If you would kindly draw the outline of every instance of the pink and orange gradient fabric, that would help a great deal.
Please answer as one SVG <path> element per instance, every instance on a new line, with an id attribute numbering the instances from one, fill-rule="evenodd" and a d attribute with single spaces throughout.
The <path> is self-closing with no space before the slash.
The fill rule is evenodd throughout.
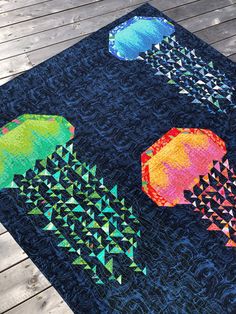
<path id="1" fill-rule="evenodd" d="M 158 206 L 167 206 L 171 207 L 180 204 L 189 204 L 184 195 L 184 190 L 191 190 L 199 180 L 199 176 L 207 174 L 213 166 L 213 160 L 221 160 L 226 153 L 226 147 L 224 141 L 211 131 L 206 129 L 186 128 L 173 128 L 150 147 L 141 155 L 142 169 L 142 189 Z"/>
<path id="2" fill-rule="evenodd" d="M 206 230 L 213 231 L 221 231 L 228 238 L 225 246 L 230 247 L 236 247 L 236 218 L 235 214 L 236 200 L 236 175 L 225 155 L 226 153 L 226 147 L 224 141 L 210 130 L 191 128 L 173 128 L 144 152 L 141 156 L 142 166 L 142 189 L 157 205 L 162 206 L 172 207 L 178 204 L 192 204 L 197 212 L 201 214 L 203 219 L 211 223 Z"/>

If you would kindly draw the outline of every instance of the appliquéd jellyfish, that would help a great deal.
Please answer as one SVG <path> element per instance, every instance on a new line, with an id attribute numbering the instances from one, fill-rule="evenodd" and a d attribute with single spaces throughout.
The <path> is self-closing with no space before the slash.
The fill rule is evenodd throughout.
<path id="1" fill-rule="evenodd" d="M 103 178 L 97 175 L 96 165 L 91 165 L 78 157 L 73 147 L 74 127 L 64 118 L 60 116 L 51 116 L 26 114 L 17 118 L 0 129 L 0 188 L 11 188 L 18 189 L 20 196 L 25 204 L 27 214 L 35 216 L 36 223 L 46 231 L 53 234 L 57 238 L 58 246 L 68 252 L 71 262 L 88 272 L 98 285 L 111 281 L 121 284 L 127 273 L 126 267 L 137 273 L 146 274 L 146 268 L 141 266 L 135 259 L 135 252 L 140 236 L 139 222 L 133 212 L 133 208 L 119 194 L 117 184 L 110 188 L 106 186 Z"/>
<path id="2" fill-rule="evenodd" d="M 225 74 L 214 66 L 213 62 L 199 55 L 196 50 L 189 47 L 183 46 L 177 38 L 174 25 L 165 19 L 160 17 L 148 17 L 136 16 L 119 25 L 110 31 L 109 36 L 109 50 L 112 55 L 119 59 L 124 61 L 141 60 L 152 67 L 156 75 L 166 76 L 168 84 L 178 86 L 180 94 L 186 95 L 190 98 L 191 103 L 203 106 L 207 106 L 208 110 L 214 112 L 216 111 L 225 113 L 228 106 L 236 107 L 232 99 L 235 90 L 231 81 L 227 78 Z"/>

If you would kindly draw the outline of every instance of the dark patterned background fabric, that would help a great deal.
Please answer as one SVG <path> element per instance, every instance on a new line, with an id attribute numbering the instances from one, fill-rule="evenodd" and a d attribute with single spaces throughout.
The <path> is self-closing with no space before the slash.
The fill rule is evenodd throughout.
<path id="1" fill-rule="evenodd" d="M 42 231 L 43 222 L 37 217 L 27 215 L 27 206 L 15 190 L 2 190 L 0 194 L 0 220 L 33 261 L 54 286 L 75 313 L 196 313 L 236 313 L 236 248 L 224 247 L 225 239 L 217 234 L 207 231 L 207 223 L 200 219 L 199 214 L 193 212 L 191 205 L 178 205 L 174 207 L 159 207 L 141 191 L 141 153 L 173 127 L 200 128 L 210 129 L 223 139 L 227 146 L 227 157 L 236 170 L 236 108 L 229 107 L 226 112 L 212 112 L 206 107 L 191 103 L 188 96 L 179 94 L 178 87 L 168 84 L 165 76 L 155 76 L 152 68 L 137 60 L 129 62 L 119 60 L 110 54 L 108 49 L 109 31 L 117 25 L 136 15 L 145 16 L 164 16 L 150 5 L 145 5 L 102 29 L 75 45 L 10 82 L 0 88 L 0 126 L 25 113 L 60 115 L 65 117 L 75 128 L 74 146 L 80 160 L 97 165 L 99 176 L 104 178 L 106 185 L 110 187 L 117 183 L 120 193 L 133 208 L 141 223 L 141 235 L 135 255 L 148 269 L 147 276 L 130 271 L 126 275 L 126 280 L 120 285 L 96 285 L 84 270 L 72 265 L 71 261 L 65 251 L 57 246 L 57 237 Z M 175 23 L 176 37 L 183 46 L 193 49 L 207 62 L 212 61 L 236 85 L 236 65 L 218 52 Z"/>

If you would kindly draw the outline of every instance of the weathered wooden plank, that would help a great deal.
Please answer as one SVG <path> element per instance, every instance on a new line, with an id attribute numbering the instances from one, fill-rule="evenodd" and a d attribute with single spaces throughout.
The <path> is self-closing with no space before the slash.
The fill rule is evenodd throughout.
<path id="1" fill-rule="evenodd" d="M 232 37 L 218 42 L 213 44 L 212 46 L 216 49 L 222 53 L 227 56 L 229 56 L 235 53 L 236 53 L 236 35 Z"/>
<path id="2" fill-rule="evenodd" d="M 43 0 L 13 0 L 15 1 L 9 0 L 0 0 L 0 12 L 7 12 L 13 10 L 15 10 L 20 8 L 37 4 L 42 3 L 47 1 Z"/>
<path id="3" fill-rule="evenodd" d="M 21 55 L 0 61 L 0 65 L 2 62 L 6 71 L 0 73 L 0 86 L 2 86 L 3 85 L 17 76 L 23 73 L 27 70 L 54 56 L 55 55 L 68 48 L 79 41 L 84 38 L 84 36 L 63 42 L 47 47 L 28 53 L 27 57 L 27 61 L 25 63 L 21 63 L 21 66 L 17 67 L 17 63 L 20 58 L 19 59 L 17 58 L 23 56 Z M 6 231 L 6 230 L 0 223 L 0 234 Z M 2 79 L 1 75 L 3 75 Z"/>
<path id="4" fill-rule="evenodd" d="M 3 80 L 0 80 L 0 85 L 2 85 L 14 77 L 11 76 L 20 73 L 28 69 L 34 65 L 36 65 L 58 53 L 72 45 L 81 39 L 78 36 L 78 40 L 77 38 L 60 43 L 31 52 L 28 55 L 30 62 L 26 56 L 22 58 L 21 55 L 16 57 L 10 58 L 6 60 L 0 61 L 0 66 L 1 72 L 0 76 Z M 157 2 L 163 6 L 167 2 L 163 2 L 159 0 Z M 2 40 L 1 36 L 4 36 L 4 32 L 0 33 L 0 37 Z M 177 3 L 183 3 L 183 1 L 174 1 Z M 13 29 L 17 29 L 15 25 L 12 25 Z M 2 69 L 1 68 L 1 64 L 3 65 Z M 20 67 L 16 66 L 20 64 Z M 109 23 L 110 19 L 108 22 Z M 15 34 L 16 36 L 16 31 Z M 22 32 L 21 33 L 22 36 Z"/>
<path id="5" fill-rule="evenodd" d="M 20 303 L 30 298 L 36 294 L 51 286 L 47 280 L 33 263 L 29 259 L 22 262 L 0 274 L 0 294 L 1 298 L 0 307 L 0 313 L 7 311 L 14 307 Z"/>
<path id="6" fill-rule="evenodd" d="M 193 17 L 199 15 L 204 14 L 208 12 L 228 6 L 236 3 L 236 0 L 213 0 L 209 6 L 209 0 L 200 0 L 189 4 L 183 5 L 180 7 L 174 8 L 167 11 L 166 12 L 167 15 L 177 21 L 179 21 Z"/>
<path id="7" fill-rule="evenodd" d="M 15 0 L 14 1 L 8 0 L 0 0 L 0 13 L 4 13 L 15 10 L 30 6 L 30 11 L 32 8 L 32 6 L 40 4 L 41 8 L 49 2 L 51 2 L 51 0 Z M 188 3 L 190 3 L 197 0 L 153 0 L 155 1 L 150 1 L 152 2 L 159 7 L 160 10 L 166 10 L 170 8 L 182 5 Z M 78 5 L 82 5 L 82 3 L 87 0 L 76 0 L 77 4 Z M 66 6 L 68 1 L 69 3 L 69 0 L 65 1 L 60 1 Z M 57 0 L 56 6 L 58 6 L 59 2 Z M 88 0 L 88 2 L 93 2 L 93 0 Z M 102 1 L 100 0 L 94 0 L 95 2 L 98 1 Z"/>
<path id="8" fill-rule="evenodd" d="M 6 269 L 27 258 L 27 256 L 21 248 L 16 242 L 11 235 L 7 232 L 1 235 L 0 236 L 0 272 L 4 271 Z"/>
<path id="9" fill-rule="evenodd" d="M 33 35 L 8 42 L 0 44 L 0 60 L 25 53 L 31 51 L 45 47 L 64 41 L 72 39 L 77 37 L 82 36 L 95 31 L 136 8 L 138 6 L 134 6 L 127 8 L 106 14 L 102 16 L 98 16 L 93 18 L 71 24 L 55 29 L 51 29 L 44 32 L 38 34 L 37 36 Z"/>
<path id="10" fill-rule="evenodd" d="M 195 35 L 196 35 L 203 40 L 209 43 L 210 44 L 220 41 L 233 36 L 236 35 L 236 19 L 234 19 L 229 21 L 228 21 L 209 28 L 196 32 Z"/>
<path id="11" fill-rule="evenodd" d="M 0 27 L 4 27 L 0 33 L 0 42 L 8 41 L 17 38 L 29 35 L 38 32 L 68 24 L 74 22 L 110 12 L 110 11 L 122 9 L 129 6 L 144 3 L 144 0 L 119 0 L 121 1 L 113 0 L 79 0 L 71 0 L 64 2 L 58 2 L 58 0 L 52 0 L 42 4 L 34 5 L 28 9 L 28 7 L 17 10 L 11 11 L 8 13 L 0 13 Z M 149 3 L 160 8 L 161 11 L 174 5 L 173 1 L 167 0 L 156 0 Z M 194 1 L 195 0 L 176 0 L 174 4 L 181 4 Z M 16 28 L 14 24 L 26 21 L 28 23 L 21 23 Z M 83 7 L 78 7 L 86 4 L 90 4 Z M 61 14 L 54 14 L 59 13 Z"/>
<path id="12" fill-rule="evenodd" d="M 95 6 L 95 2 L 96 4 L 104 2 L 100 0 L 70 0 L 64 1 L 52 0 L 47 2 L 43 3 L 36 4 L 30 7 L 31 8 L 27 7 L 5 13 L 0 13 L 0 28 L 5 26 L 14 24 L 29 20 L 35 20 L 30 24 L 32 25 L 36 24 L 34 28 L 37 28 L 37 18 L 39 17 L 48 16 L 48 18 L 52 18 L 52 15 L 59 12 L 69 10 L 75 8 L 78 16 L 80 14 L 80 10 L 83 12 L 87 10 L 88 15 L 91 9 L 95 10 L 100 8 Z M 66 12 L 62 13 L 66 15 Z"/>
<path id="13" fill-rule="evenodd" d="M 0 86 L 1 84 L 1 79 L 3 80 L 2 83 L 7 82 L 9 77 L 12 78 L 12 76 L 21 73 L 46 60 L 76 43 L 85 37 L 83 36 L 68 41 L 56 44 L 52 46 L 46 47 L 30 53 L 27 55 L 25 54 L 10 58 L 0 61 Z M 1 233 L 1 224 L 0 226 L 0 235 Z"/>
<path id="14" fill-rule="evenodd" d="M 6 232 L 7 231 L 4 226 L 0 223 L 0 235 Z"/>
<path id="15" fill-rule="evenodd" d="M 4 43 L 0 44 L 0 59 L 8 58 L 15 55 L 30 51 L 36 50 L 49 45 L 55 44 L 59 41 L 64 41 L 72 39 L 79 36 L 85 35 L 96 30 L 112 21 L 135 8 L 136 6 L 106 14 L 101 18 L 100 16 L 85 20 L 84 21 L 61 27 L 55 30 L 51 29 L 41 33 L 36 36 L 31 35 L 26 38 L 22 38 L 17 40 L 14 40 L 8 43 Z"/>
<path id="16" fill-rule="evenodd" d="M 51 287 L 49 288 L 30 299 L 26 301 L 20 305 L 16 307 L 11 310 L 6 312 L 6 314 L 30 314 L 34 313 L 41 314 L 73 314 L 72 310 L 68 307 L 68 306 L 62 299 L 55 289 Z"/>
<path id="17" fill-rule="evenodd" d="M 20 74 L 15 74 L 17 75 L 13 75 L 5 78 L 0 79 L 0 86 L 4 85 L 6 83 L 14 78 Z"/>
<path id="18" fill-rule="evenodd" d="M 3 78 L 13 75 L 13 74 L 25 71 L 31 68 L 32 66 L 26 54 L 22 54 L 14 58 L 12 58 L 2 61 L 0 61 L 0 77 Z"/>
<path id="19" fill-rule="evenodd" d="M 103 1 L 65 11 L 56 14 L 52 14 L 36 19 L 34 19 L 18 24 L 17 27 L 14 24 L 10 26 L 2 28 L 0 32 L 0 43 L 8 41 L 41 32 L 51 29 L 57 28 L 62 26 L 75 23 L 80 22 L 84 20 L 112 12 L 124 9 L 128 7 L 144 3 L 146 0 L 105 0 Z M 1 16 L 0 15 L 0 26 L 5 22 L 1 20 Z M 40 9 L 38 15 L 41 14 Z M 53 9 L 55 5 L 51 8 Z M 12 21 L 9 22 L 12 24 Z M 30 10 L 26 10 L 30 12 Z"/>
<path id="20" fill-rule="evenodd" d="M 81 36 L 83 37 L 78 37 L 71 40 L 66 41 L 47 47 L 34 51 L 27 53 L 28 58 L 33 66 L 37 65 L 46 60 L 57 54 L 75 44 L 87 36 Z M 7 61 L 8 59 L 4 60 Z"/>
<path id="21" fill-rule="evenodd" d="M 229 59 L 235 62 L 236 62 L 236 53 L 230 56 L 229 55 Z"/>
<path id="22" fill-rule="evenodd" d="M 180 22 L 181 25 L 190 31 L 195 32 L 211 26 L 219 24 L 231 19 L 235 19 L 236 9 L 236 5 L 232 5 L 221 9 L 215 10 L 211 12 L 197 16 L 197 17 L 190 18 L 186 20 Z"/>
<path id="23" fill-rule="evenodd" d="M 54 56 L 55 55 L 68 48 L 74 44 L 78 42 L 84 38 L 84 36 L 81 37 L 78 37 L 74 39 L 66 41 L 59 43 L 30 52 L 27 55 L 27 60 L 25 63 L 21 63 L 21 66 L 17 67 L 17 62 L 21 59 L 21 55 L 0 61 L 0 65 L 2 62 L 6 71 L 0 73 L 0 87 L 17 76 L 23 73 L 27 70 Z M 0 234 L 6 231 L 6 230 L 0 223 Z M 2 74 L 4 76 L 1 78 Z M 1 65 L 0 68 L 1 70 Z"/>
<path id="24" fill-rule="evenodd" d="M 175 7 L 180 6 L 196 1 L 197 0 L 152 0 L 147 2 L 151 4 L 151 5 L 162 11 L 170 9 Z"/>

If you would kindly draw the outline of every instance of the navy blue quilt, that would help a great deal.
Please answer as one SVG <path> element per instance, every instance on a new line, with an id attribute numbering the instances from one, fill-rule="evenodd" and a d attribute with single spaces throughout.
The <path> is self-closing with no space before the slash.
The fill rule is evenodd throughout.
<path id="1" fill-rule="evenodd" d="M 37 161 L 34 167 L 28 167 L 25 173 L 16 172 L 12 185 L 4 185 L 0 193 L 0 221 L 48 279 L 75 313 L 115 313 L 209 313 L 236 313 L 236 198 L 234 168 L 236 172 L 236 65 L 207 44 L 149 5 L 144 5 L 79 42 L 75 45 L 4 85 L 0 89 L 0 125 L 3 139 L 10 134 L 15 126 L 36 115 L 57 116 L 63 117 L 67 127 L 73 135 L 66 141 L 57 143 L 57 149 L 43 162 Z M 189 181 L 193 173 L 188 167 L 196 148 L 196 165 L 194 171 L 194 180 Z M 0 158 L 10 158 L 4 142 L 0 148 Z M 157 25 L 163 27 L 156 43 L 152 27 Z M 164 145 L 170 145 L 169 154 L 159 154 Z M 134 31 L 129 28 L 130 33 L 120 33 L 127 27 L 135 27 Z M 184 155 L 187 159 L 184 171 L 181 159 Z M 204 147 L 205 140 L 208 144 L 206 150 L 199 150 L 195 147 Z"/>

